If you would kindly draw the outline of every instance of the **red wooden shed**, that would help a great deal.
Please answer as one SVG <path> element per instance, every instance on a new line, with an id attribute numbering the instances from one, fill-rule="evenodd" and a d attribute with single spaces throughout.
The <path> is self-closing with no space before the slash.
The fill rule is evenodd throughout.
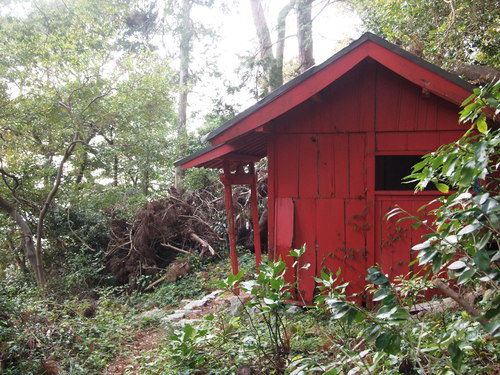
<path id="1" fill-rule="evenodd" d="M 233 271 L 238 270 L 232 210 L 231 189 L 232 184 L 251 184 L 253 193 L 253 218 L 257 216 L 253 163 L 264 157 L 268 157 L 268 248 L 270 258 L 283 257 L 291 267 L 293 260 L 287 256 L 290 249 L 306 244 L 306 252 L 300 262 L 312 264 L 309 268 L 298 271 L 299 289 L 305 301 L 312 301 L 315 288 L 315 277 L 325 268 L 335 272 L 340 266 L 344 280 L 349 281 L 351 291 L 361 291 L 365 283 L 366 268 L 378 263 L 392 277 L 410 272 L 411 246 L 420 241 L 421 230 L 413 230 L 408 222 L 398 223 L 385 221 L 384 215 L 397 204 L 413 213 L 424 203 L 438 195 L 436 191 L 413 192 L 413 187 L 400 182 L 420 156 L 459 138 L 465 129 L 457 123 L 460 103 L 471 94 L 473 87 L 461 79 L 370 33 L 367 33 L 323 63 L 308 70 L 209 134 L 210 146 L 177 162 L 184 168 L 196 167 L 221 168 L 225 171 L 221 176 L 225 186 Z M 256 246 L 256 261 L 260 263 L 260 247 Z M 287 277 L 291 282 L 297 273 L 289 271 Z M 257 230 L 255 243 L 260 243 Z"/>

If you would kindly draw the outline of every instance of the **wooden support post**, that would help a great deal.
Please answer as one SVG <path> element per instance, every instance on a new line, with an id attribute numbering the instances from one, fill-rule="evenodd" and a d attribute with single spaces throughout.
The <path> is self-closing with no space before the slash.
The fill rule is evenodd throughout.
<path id="1" fill-rule="evenodd" d="M 230 251 L 231 262 L 233 275 L 235 275 L 239 272 L 238 259 L 236 244 L 235 220 L 234 217 L 234 208 L 232 194 L 232 190 L 230 178 L 230 169 L 228 165 L 224 165 L 224 174 L 220 174 L 220 178 L 224 185 L 225 203 L 227 218 L 229 239 Z"/>
<path id="2" fill-rule="evenodd" d="M 257 177 L 255 171 L 254 163 L 249 163 L 249 173 L 253 177 L 250 184 L 251 196 L 251 200 L 252 222 L 253 228 L 254 246 L 256 261 L 256 266 L 257 270 L 260 267 L 262 255 L 261 254 L 261 243 L 259 223 L 258 206 L 258 198 L 256 186 L 257 181 Z"/>

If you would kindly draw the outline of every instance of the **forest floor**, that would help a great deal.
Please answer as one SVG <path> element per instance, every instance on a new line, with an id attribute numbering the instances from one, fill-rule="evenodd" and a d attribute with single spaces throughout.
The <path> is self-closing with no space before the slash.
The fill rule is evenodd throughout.
<path id="1" fill-rule="evenodd" d="M 158 328 L 150 328 L 136 335 L 132 342 L 123 344 L 119 354 L 111 364 L 104 370 L 103 375 L 122 375 L 126 371 L 129 373 L 134 373 L 135 367 L 133 359 L 139 356 L 146 351 L 154 349 L 165 336 L 165 330 Z"/>
<path id="2" fill-rule="evenodd" d="M 138 333 L 131 342 L 123 343 L 117 356 L 106 368 L 102 374 L 109 375 L 138 374 L 137 363 L 134 359 L 140 358 L 144 353 L 154 350 L 166 337 L 169 329 L 182 326 L 182 320 L 163 324 L 158 327 L 150 328 Z M 235 295 L 231 293 L 223 293 L 199 308 L 202 311 L 195 312 L 191 314 L 187 314 L 185 318 L 190 320 L 201 319 L 206 316 L 215 312 L 225 306 L 230 306 L 230 301 Z M 176 308 L 170 308 L 164 311 L 170 314 L 186 305 L 187 301 L 183 302 Z M 197 300 L 202 302 L 203 299 Z"/>

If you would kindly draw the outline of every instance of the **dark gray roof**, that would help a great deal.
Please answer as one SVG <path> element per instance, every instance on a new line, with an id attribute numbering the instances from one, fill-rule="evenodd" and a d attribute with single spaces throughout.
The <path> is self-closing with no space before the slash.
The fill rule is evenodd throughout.
<path id="1" fill-rule="evenodd" d="M 248 108 L 207 135 L 205 139 L 210 141 L 248 116 L 262 108 L 319 71 L 323 69 L 369 40 L 377 44 L 386 49 L 391 51 L 420 66 L 471 92 L 475 87 L 457 76 L 448 72 L 397 46 L 374 34 L 367 32 L 358 39 L 319 65 L 312 67 L 302 74 L 286 83 L 252 106 Z M 206 153 L 214 150 L 223 145 L 209 146 L 175 162 L 174 165 L 177 166 L 184 164 Z"/>
<path id="2" fill-rule="evenodd" d="M 213 146 L 210 145 L 191 154 L 186 157 L 183 158 L 174 162 L 174 166 L 179 166 L 184 164 L 204 154 L 214 150 L 222 146 L 223 144 L 219 145 Z"/>
<path id="3" fill-rule="evenodd" d="M 308 78 L 356 48 L 363 43 L 369 40 L 431 71 L 465 89 L 472 92 L 474 86 L 463 80 L 457 76 L 448 72 L 397 46 L 374 34 L 367 32 L 358 39 L 319 65 L 312 67 L 302 74 L 283 85 L 252 106 L 240 113 L 236 116 L 208 134 L 205 140 L 210 141 L 243 119 L 271 102 L 292 88 L 296 86 Z"/>

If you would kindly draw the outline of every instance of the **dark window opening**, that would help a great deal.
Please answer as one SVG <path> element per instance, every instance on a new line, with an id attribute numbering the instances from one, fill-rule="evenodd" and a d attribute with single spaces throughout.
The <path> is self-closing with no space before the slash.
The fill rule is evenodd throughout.
<path id="1" fill-rule="evenodd" d="M 422 155 L 382 155 L 380 156 L 376 156 L 376 190 L 381 191 L 393 190 L 398 191 L 413 191 L 417 183 L 404 183 L 402 179 L 411 174 L 413 165 L 414 165 L 421 161 Z"/>

